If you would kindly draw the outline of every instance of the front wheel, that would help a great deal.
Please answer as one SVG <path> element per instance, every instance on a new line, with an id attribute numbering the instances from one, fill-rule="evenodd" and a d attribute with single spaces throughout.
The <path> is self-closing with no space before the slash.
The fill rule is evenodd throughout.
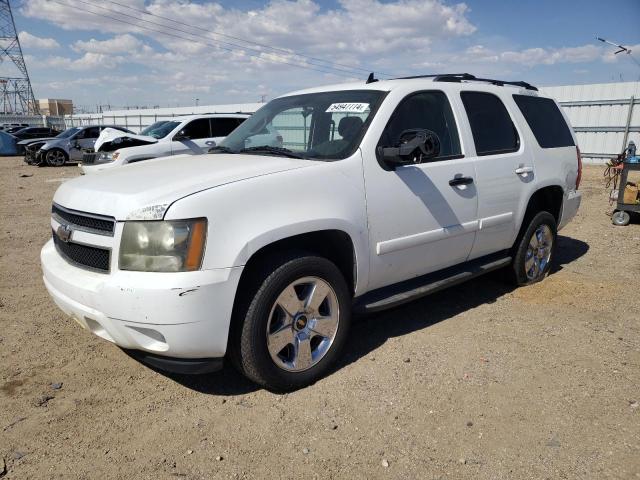
<path id="1" fill-rule="evenodd" d="M 52 167 L 59 167 L 63 166 L 66 162 L 68 158 L 67 153 L 60 149 L 52 149 L 46 153 L 45 160 L 46 164 Z"/>
<path id="2" fill-rule="evenodd" d="M 350 324 L 351 297 L 346 281 L 338 268 L 326 258 L 309 255 L 302 255 L 274 263 L 266 264 L 264 268 L 252 275 L 255 295 L 244 302 L 248 307 L 239 309 L 234 320 L 239 323 L 239 333 L 234 341 L 232 357 L 237 366 L 247 377 L 270 390 L 281 391 L 294 390 L 310 384 L 326 374 L 342 350 Z"/>
<path id="3" fill-rule="evenodd" d="M 526 230 L 516 246 L 512 266 L 512 272 L 515 283 L 520 286 L 527 285 L 540 281 L 548 275 L 554 255 L 557 237 L 557 225 L 554 216 L 547 212 L 538 212 L 531 220 Z"/>

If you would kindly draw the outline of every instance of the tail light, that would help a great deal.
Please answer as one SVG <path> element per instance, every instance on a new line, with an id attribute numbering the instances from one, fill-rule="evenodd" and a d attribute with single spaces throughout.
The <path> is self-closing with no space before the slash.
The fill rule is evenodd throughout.
<path id="1" fill-rule="evenodd" d="M 578 190 L 581 182 L 582 174 L 582 168 L 583 168 L 581 155 L 579 147 L 576 147 L 577 155 L 577 159 L 578 169 L 577 173 L 575 189 Z"/>

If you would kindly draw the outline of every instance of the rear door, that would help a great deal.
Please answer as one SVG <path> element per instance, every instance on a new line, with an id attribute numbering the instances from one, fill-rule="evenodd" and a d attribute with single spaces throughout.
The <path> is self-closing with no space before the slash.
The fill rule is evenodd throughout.
<path id="1" fill-rule="evenodd" d="M 518 216 L 522 204 L 529 195 L 535 174 L 531 149 L 523 149 L 523 136 L 512 119 L 513 115 L 499 96 L 493 93 L 477 91 L 462 91 L 460 95 L 468 120 L 475 146 L 476 184 L 478 195 L 478 231 L 470 258 L 476 258 L 511 247 L 517 234 Z"/>
<path id="2" fill-rule="evenodd" d="M 173 155 L 182 154 L 202 154 L 207 152 L 209 148 L 214 145 L 211 133 L 209 118 L 194 119 L 184 126 L 173 138 L 171 142 L 171 152 Z"/>
<path id="3" fill-rule="evenodd" d="M 217 144 L 221 141 L 227 136 L 238 126 L 246 119 L 242 118 L 236 118 L 228 117 L 226 118 L 210 118 L 211 132 L 211 140 Z M 208 145 L 213 147 L 213 144 Z"/>

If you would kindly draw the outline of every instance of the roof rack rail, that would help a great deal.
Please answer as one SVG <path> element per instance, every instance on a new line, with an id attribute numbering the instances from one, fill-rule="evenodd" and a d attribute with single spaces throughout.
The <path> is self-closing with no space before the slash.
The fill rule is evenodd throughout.
<path id="1" fill-rule="evenodd" d="M 453 74 L 443 74 L 421 75 L 397 78 L 400 79 L 433 78 L 433 82 L 451 82 L 474 81 L 485 82 L 499 86 L 509 85 L 522 87 L 529 90 L 538 91 L 538 88 L 524 81 L 509 81 L 476 77 L 468 73 L 457 73 Z"/>
<path id="2" fill-rule="evenodd" d="M 499 86 L 509 85 L 522 87 L 529 90 L 539 91 L 536 87 L 524 81 L 509 81 L 476 77 L 473 75 L 467 73 L 463 74 L 457 74 L 439 75 L 435 76 L 434 81 L 450 82 L 473 81 L 485 82 Z"/>
<path id="3" fill-rule="evenodd" d="M 397 79 L 409 79 L 428 78 L 432 78 L 444 76 L 447 77 L 456 77 L 461 76 L 459 77 L 466 76 L 472 77 L 474 76 L 467 73 L 454 73 L 452 74 L 437 74 L 419 75 L 402 77 L 394 78 Z"/>

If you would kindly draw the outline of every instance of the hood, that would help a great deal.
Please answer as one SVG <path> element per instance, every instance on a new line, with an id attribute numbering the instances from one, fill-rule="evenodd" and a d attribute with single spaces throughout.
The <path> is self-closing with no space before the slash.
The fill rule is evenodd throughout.
<path id="1" fill-rule="evenodd" d="M 150 136 L 138 135 L 121 131 L 113 128 L 105 128 L 100 134 L 94 145 L 94 149 L 96 152 L 101 151 L 113 151 L 118 149 L 127 147 L 157 143 L 157 139 Z"/>
<path id="2" fill-rule="evenodd" d="M 315 161 L 269 156 L 230 154 L 210 154 L 208 155 L 183 155 L 156 159 L 152 162 L 143 162 L 126 165 L 73 179 L 62 184 L 58 189 L 54 197 L 54 202 L 66 208 L 114 217 L 118 220 L 125 220 L 132 212 L 157 205 L 168 205 L 186 196 L 215 187 L 261 176 L 315 165 Z"/>
<path id="3" fill-rule="evenodd" d="M 22 140 L 16 143 L 19 145 L 26 145 L 37 142 L 50 141 L 56 139 L 56 137 L 43 137 L 45 138 L 30 139 Z"/>

